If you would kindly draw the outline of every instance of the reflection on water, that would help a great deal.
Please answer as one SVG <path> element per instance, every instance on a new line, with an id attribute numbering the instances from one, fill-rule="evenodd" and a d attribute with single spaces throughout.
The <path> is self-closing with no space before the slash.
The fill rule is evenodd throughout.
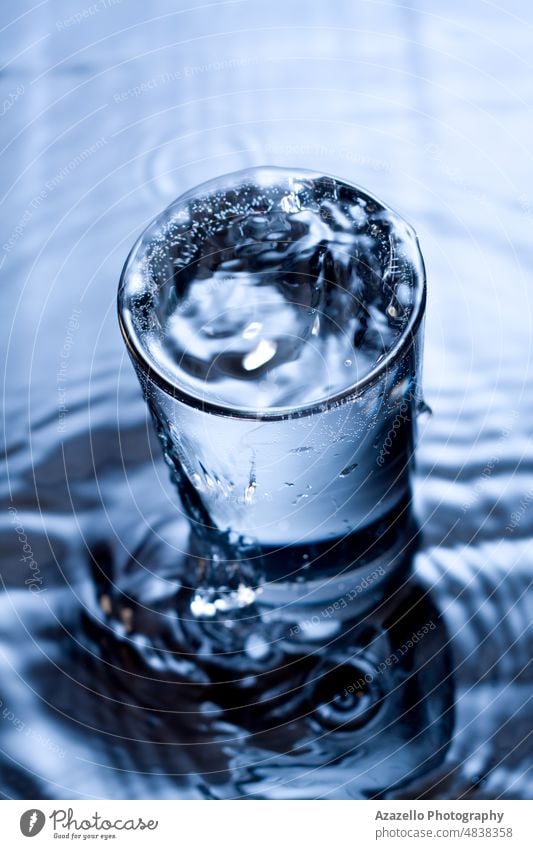
<path id="1" fill-rule="evenodd" d="M 358 798 L 394 796 L 443 762 L 453 729 L 453 688 L 446 628 L 427 591 L 413 579 L 377 610 L 340 622 L 326 610 L 308 611 L 297 621 L 272 619 L 273 611 L 257 605 L 240 618 L 199 621 L 189 616 L 188 598 L 179 617 L 179 595 L 160 579 L 145 577 L 142 587 L 145 607 L 115 590 L 104 551 L 99 551 L 93 563 L 95 591 L 74 628 L 67 627 L 72 638 L 48 649 L 61 665 L 60 683 L 43 660 L 33 672 L 39 680 L 40 696 L 54 718 L 50 724 L 68 751 L 62 769 L 69 770 L 73 751 L 84 756 L 83 793 L 143 796 L 154 794 L 217 798 Z M 35 755 L 26 752 L 27 768 L 36 769 Z M 33 626 L 46 632 L 45 620 Z"/>
<path id="2" fill-rule="evenodd" d="M 153 680 L 145 710 L 168 709 L 166 728 L 179 726 L 186 741 L 195 740 L 191 758 L 197 746 L 218 766 L 201 776 L 212 794 L 222 797 L 241 795 L 262 798 L 362 797 L 385 794 L 405 785 L 443 760 L 453 726 L 453 690 L 448 643 L 444 624 L 425 589 L 414 580 L 406 582 L 386 603 L 367 613 L 341 619 L 333 606 L 304 608 L 296 619 L 292 607 L 281 612 L 258 602 L 235 618 L 199 621 L 189 613 L 188 592 L 153 591 L 155 613 L 121 597 L 103 603 L 108 615 L 90 629 L 94 640 L 104 645 L 108 660 L 112 649 L 117 660 L 127 650 L 131 672 L 142 673 Z M 130 680 L 131 698 L 136 691 Z"/>
<path id="3" fill-rule="evenodd" d="M 523 704 L 528 650 L 520 571 L 509 573 L 504 550 L 490 562 L 486 551 L 462 549 L 451 560 L 445 549 L 424 549 L 416 558 L 414 575 L 390 590 L 388 600 L 341 622 L 338 610 L 312 608 L 281 619 L 261 604 L 233 619 L 200 621 L 190 616 L 186 558 L 188 524 L 178 511 L 162 462 L 150 463 L 150 451 L 158 458 L 160 449 L 148 428 L 125 421 L 132 410 L 144 409 L 141 397 L 121 408 L 124 424 L 116 431 L 105 424 L 110 405 L 104 394 L 95 407 L 103 421 L 89 433 L 72 434 L 54 445 L 55 422 L 43 423 L 42 451 L 34 454 L 35 481 L 47 505 L 46 528 L 21 498 L 3 523 L 2 542 L 10 556 L 3 571 L 5 591 L 0 594 L 0 635 L 6 674 L 1 691 L 5 793 L 21 798 L 95 796 L 113 797 L 314 798 L 492 795 L 487 783 L 497 781 L 500 794 L 510 776 L 495 759 L 510 733 L 508 712 L 515 712 L 518 732 L 525 719 Z M 152 527 L 140 527 L 134 504 L 154 485 L 154 469 L 161 475 L 161 487 L 153 487 Z M 43 580 L 31 591 L 38 576 L 20 559 L 21 533 L 29 540 Z M 104 469 L 97 477 L 91 469 L 90 442 L 108 457 Z M 72 500 L 76 531 L 58 506 L 67 498 Z M 502 698 L 500 681 L 513 681 Z M 9 462 L 19 457 L 16 445 Z"/>

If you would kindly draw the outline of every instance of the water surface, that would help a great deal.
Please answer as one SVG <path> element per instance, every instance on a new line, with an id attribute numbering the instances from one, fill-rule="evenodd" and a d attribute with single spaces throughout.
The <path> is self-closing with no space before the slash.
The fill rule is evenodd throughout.
<path id="1" fill-rule="evenodd" d="M 2 350 L 7 467 L 2 479 L 0 631 L 0 736 L 2 793 L 8 798 L 343 797 L 513 798 L 532 795 L 528 776 L 531 684 L 528 594 L 532 562 L 530 330 L 531 208 L 524 105 L 530 97 L 527 26 L 500 10 L 474 4 L 438 8 L 342 4 L 333 9 L 296 2 L 289 8 L 253 3 L 217 3 L 206 12 L 165 3 L 111 5 L 81 23 L 68 23 L 72 4 L 60 2 L 17 7 L 18 20 L 1 33 L 3 122 Z M 425 539 L 415 563 L 415 579 L 385 607 L 341 635 L 299 629 L 325 651 L 301 652 L 300 631 L 274 630 L 274 649 L 255 633 L 238 659 L 248 672 L 237 682 L 224 680 L 224 659 L 235 659 L 231 631 L 204 632 L 171 619 L 150 635 L 158 649 L 144 646 L 142 635 L 157 618 L 185 541 L 185 525 L 115 322 L 115 294 L 122 263 L 135 238 L 160 209 L 183 191 L 215 175 L 266 162 L 317 169 L 367 187 L 416 225 L 427 263 L 430 289 L 426 328 L 425 393 L 434 415 L 421 424 L 415 499 Z M 125 575 L 151 586 L 145 617 L 133 606 L 109 607 L 109 575 Z M 429 630 L 391 667 L 385 661 L 426 625 Z M 278 655 L 290 671 L 281 682 L 270 672 Z M 201 663 L 188 652 L 209 648 Z M 366 673 L 372 682 L 349 691 Z M 531 15 L 519 2 L 515 15 Z"/>

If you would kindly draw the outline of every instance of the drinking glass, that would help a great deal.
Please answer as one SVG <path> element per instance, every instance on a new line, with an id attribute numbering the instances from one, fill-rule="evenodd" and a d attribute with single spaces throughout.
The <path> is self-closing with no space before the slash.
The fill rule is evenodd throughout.
<path id="1" fill-rule="evenodd" d="M 207 619 L 249 610 L 259 601 L 283 616 L 293 603 L 322 608 L 333 605 L 341 619 L 363 599 L 367 604 L 385 592 L 389 580 L 404 568 L 416 543 L 411 487 L 417 413 L 421 410 L 421 350 L 426 292 L 424 268 L 415 232 L 401 217 L 362 189 L 333 177 L 297 169 L 265 167 L 246 170 L 207 182 L 179 197 L 150 224 L 131 250 L 121 277 L 118 299 L 119 323 L 190 526 L 187 575 L 192 617 Z"/>

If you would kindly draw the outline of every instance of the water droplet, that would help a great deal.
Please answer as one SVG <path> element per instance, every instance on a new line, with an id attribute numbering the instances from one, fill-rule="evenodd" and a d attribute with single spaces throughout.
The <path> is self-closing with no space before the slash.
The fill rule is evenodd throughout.
<path id="1" fill-rule="evenodd" d="M 288 214 L 291 213 L 298 213 L 301 209 L 301 205 L 299 197 L 293 192 L 291 192 L 285 196 L 281 200 L 280 205 L 283 211 Z"/>
<path id="2" fill-rule="evenodd" d="M 432 415 L 432 409 L 424 400 L 420 400 L 417 405 L 417 415 Z"/>
<path id="3" fill-rule="evenodd" d="M 245 652 L 252 660 L 260 660 L 266 657 L 269 653 L 269 647 L 267 642 L 261 635 L 252 633 L 247 639 L 245 645 Z"/>
<path id="4" fill-rule="evenodd" d="M 306 493 L 300 493 L 292 502 L 293 505 L 296 505 L 301 501 L 309 498 L 309 495 Z"/>
<path id="5" fill-rule="evenodd" d="M 102 610 L 106 615 L 110 615 L 112 612 L 112 605 L 111 600 L 109 595 L 103 594 L 100 598 L 100 605 Z"/>
<path id="6" fill-rule="evenodd" d="M 128 607 L 124 608 L 120 611 L 120 617 L 124 625 L 125 630 L 129 633 L 133 630 L 133 609 Z"/>
<path id="7" fill-rule="evenodd" d="M 255 496 L 256 488 L 256 482 L 251 480 L 249 484 L 246 488 L 244 494 L 244 500 L 246 504 L 252 504 Z"/>
<path id="8" fill-rule="evenodd" d="M 339 477 L 343 478 L 347 476 L 358 467 L 359 463 L 354 463 L 346 467 L 340 472 Z"/>

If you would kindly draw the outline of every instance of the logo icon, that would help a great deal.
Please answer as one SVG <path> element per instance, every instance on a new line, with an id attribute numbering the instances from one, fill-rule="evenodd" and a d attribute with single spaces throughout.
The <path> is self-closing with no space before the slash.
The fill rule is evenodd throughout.
<path id="1" fill-rule="evenodd" d="M 27 837 L 33 837 L 40 833 L 45 824 L 46 818 L 44 813 L 37 809 L 30 809 L 22 814 L 20 821 L 20 828 L 23 835 Z"/>

